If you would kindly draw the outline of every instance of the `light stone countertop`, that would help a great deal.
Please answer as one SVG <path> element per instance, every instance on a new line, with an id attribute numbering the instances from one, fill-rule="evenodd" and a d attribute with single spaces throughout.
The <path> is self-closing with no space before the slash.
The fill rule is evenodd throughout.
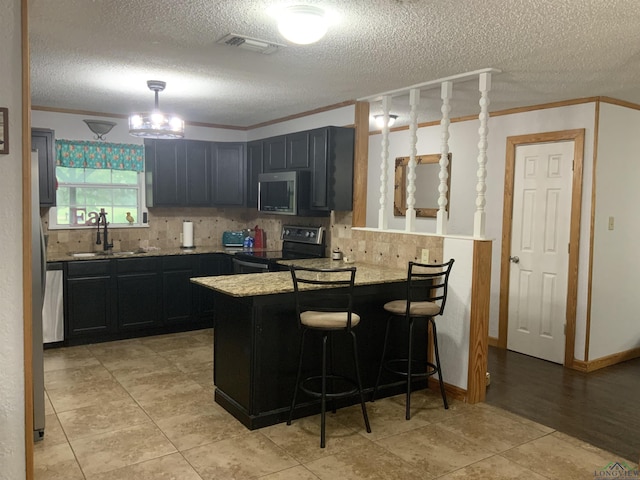
<path id="1" fill-rule="evenodd" d="M 97 251 L 95 256 L 89 256 L 73 257 L 74 252 L 51 254 L 47 255 L 47 262 L 79 261 L 90 260 L 101 260 L 115 258 L 129 258 L 178 255 L 221 253 L 233 254 L 237 252 L 244 251 L 242 247 L 204 246 L 186 249 L 178 247 L 145 251 L 141 250 L 125 253 L 115 251 L 106 254 L 101 251 Z M 252 251 L 258 251 L 253 248 Z"/>
<path id="2" fill-rule="evenodd" d="M 234 297 L 245 297 L 280 294 L 293 292 L 293 285 L 290 271 L 278 272 L 257 273 L 238 275 L 202 277 L 191 278 L 191 282 Z M 358 286 L 400 282 L 406 280 L 407 274 L 406 270 L 388 268 L 359 262 L 348 264 L 338 261 L 334 261 L 328 258 L 321 259 L 293 260 L 278 262 L 286 265 L 293 264 L 313 268 L 319 268 L 356 267 L 355 285 Z M 304 288 L 314 288 L 306 284 Z"/>

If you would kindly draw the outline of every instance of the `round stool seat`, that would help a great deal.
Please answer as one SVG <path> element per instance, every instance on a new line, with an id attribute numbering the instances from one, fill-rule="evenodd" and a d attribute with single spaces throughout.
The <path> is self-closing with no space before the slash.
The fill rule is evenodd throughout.
<path id="1" fill-rule="evenodd" d="M 439 314 L 440 310 L 440 306 L 434 302 L 422 301 L 420 302 L 411 302 L 409 314 L 411 316 L 433 316 Z M 406 315 L 407 300 L 396 300 L 387 303 L 384 305 L 384 309 L 394 315 L 402 316 Z"/>
<path id="2" fill-rule="evenodd" d="M 306 311 L 300 314 L 300 323 L 311 328 L 330 329 L 343 329 L 347 327 L 348 321 L 348 312 L 332 312 Z M 360 316 L 355 313 L 351 313 L 351 328 L 355 327 L 360 322 Z"/>

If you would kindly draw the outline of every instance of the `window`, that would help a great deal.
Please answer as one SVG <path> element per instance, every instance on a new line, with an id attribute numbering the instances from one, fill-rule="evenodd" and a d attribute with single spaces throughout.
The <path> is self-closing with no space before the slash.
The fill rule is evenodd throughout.
<path id="1" fill-rule="evenodd" d="M 92 212 L 99 212 L 102 207 L 107 214 L 107 219 L 113 227 L 128 225 L 127 215 L 134 217 L 134 225 L 141 225 L 144 183 L 144 174 L 136 171 L 105 169 L 64 167 L 57 165 L 56 170 L 56 176 L 58 183 L 56 207 L 50 210 L 50 228 L 75 228 L 93 225 L 94 220 Z"/>

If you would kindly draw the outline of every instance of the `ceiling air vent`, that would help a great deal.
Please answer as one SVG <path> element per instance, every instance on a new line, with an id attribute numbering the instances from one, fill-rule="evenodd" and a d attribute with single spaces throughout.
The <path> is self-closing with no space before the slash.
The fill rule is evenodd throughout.
<path id="1" fill-rule="evenodd" d="M 264 54 L 272 54 L 285 45 L 236 34 L 231 33 L 218 40 L 216 43 L 226 45 Z"/>

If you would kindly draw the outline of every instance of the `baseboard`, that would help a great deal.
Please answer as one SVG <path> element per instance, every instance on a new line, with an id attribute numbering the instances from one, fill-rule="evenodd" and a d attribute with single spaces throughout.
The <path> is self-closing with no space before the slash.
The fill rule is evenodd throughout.
<path id="1" fill-rule="evenodd" d="M 489 346 L 498 347 L 498 341 L 499 341 L 497 337 L 493 337 L 489 336 L 488 339 L 488 344 Z"/>
<path id="2" fill-rule="evenodd" d="M 462 401 L 466 403 L 468 395 L 467 394 L 467 390 L 461 388 L 447 383 L 445 381 L 445 392 L 448 399 L 450 398 Z M 439 383 L 437 378 L 429 377 L 429 389 L 439 392 Z"/>
<path id="3" fill-rule="evenodd" d="M 640 348 L 635 348 L 627 351 L 620 352 L 593 360 L 586 361 L 578 360 L 574 360 L 573 365 L 573 369 L 585 372 L 591 372 L 610 366 L 640 357 Z"/>

